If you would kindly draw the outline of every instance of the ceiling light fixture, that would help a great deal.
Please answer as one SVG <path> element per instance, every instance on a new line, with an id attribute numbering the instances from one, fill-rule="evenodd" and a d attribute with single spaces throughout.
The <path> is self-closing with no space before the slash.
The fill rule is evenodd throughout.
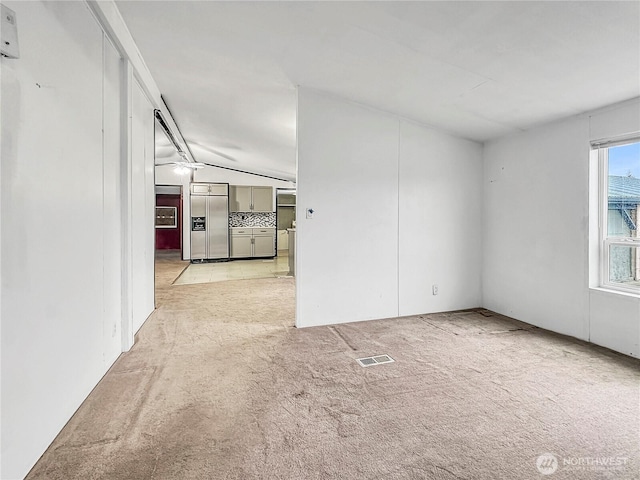
<path id="1" fill-rule="evenodd" d="M 184 162 L 174 162 L 177 171 L 182 174 L 188 173 L 191 171 L 206 167 L 204 166 L 206 165 L 202 163 L 182 161 Z"/>
<path id="2" fill-rule="evenodd" d="M 192 170 L 181 165 L 176 165 L 174 170 L 177 174 L 181 175 L 185 175 L 192 171 Z"/>

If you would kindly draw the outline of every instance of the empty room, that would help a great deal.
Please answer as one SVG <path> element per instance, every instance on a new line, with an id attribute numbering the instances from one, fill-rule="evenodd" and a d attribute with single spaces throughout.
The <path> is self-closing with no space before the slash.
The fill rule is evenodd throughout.
<path id="1" fill-rule="evenodd" d="M 638 479 L 640 467 L 640 1 L 362 1 L 1 1 L 0 340 L 0 479 L 554 479 Z"/>

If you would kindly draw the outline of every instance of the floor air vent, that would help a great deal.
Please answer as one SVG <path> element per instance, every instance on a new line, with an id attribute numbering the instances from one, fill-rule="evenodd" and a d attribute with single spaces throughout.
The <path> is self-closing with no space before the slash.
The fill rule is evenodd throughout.
<path id="1" fill-rule="evenodd" d="M 368 357 L 357 359 L 355 360 L 363 367 L 367 367 L 382 364 L 395 362 L 389 355 L 377 355 L 379 356 Z"/>

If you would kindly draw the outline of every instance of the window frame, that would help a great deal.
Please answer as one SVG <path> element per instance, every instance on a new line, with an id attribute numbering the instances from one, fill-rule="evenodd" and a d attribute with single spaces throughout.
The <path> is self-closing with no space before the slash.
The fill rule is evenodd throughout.
<path id="1" fill-rule="evenodd" d="M 599 195 L 599 228 L 600 286 L 609 290 L 633 294 L 640 296 L 640 286 L 631 286 L 618 282 L 610 281 L 610 249 L 615 246 L 640 248 L 640 237 L 614 236 L 609 236 L 608 232 L 609 192 L 609 148 L 636 143 L 640 143 L 640 136 L 636 135 L 616 140 L 610 140 L 592 144 L 593 148 L 598 151 Z"/>
<path id="2" fill-rule="evenodd" d="M 155 218 L 155 229 L 174 229 L 178 228 L 178 216 L 177 207 L 173 206 L 160 205 L 156 205 L 155 210 L 156 215 Z M 169 218 L 173 218 L 173 223 L 169 224 L 159 224 L 158 222 L 159 218 L 168 218 L 165 216 L 159 217 L 159 211 L 164 209 L 171 209 L 173 214 L 174 215 L 169 215 Z"/>

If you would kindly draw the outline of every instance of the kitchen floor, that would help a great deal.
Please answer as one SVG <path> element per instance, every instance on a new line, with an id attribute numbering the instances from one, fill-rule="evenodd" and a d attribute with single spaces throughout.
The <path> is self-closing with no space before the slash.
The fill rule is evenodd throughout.
<path id="1" fill-rule="evenodd" d="M 284 251 L 274 258 L 264 259 L 236 260 L 225 262 L 199 263 L 193 263 L 188 266 L 173 283 L 175 285 L 181 285 L 207 283 L 244 279 L 271 278 L 283 277 L 288 276 L 289 271 L 288 252 Z"/>

